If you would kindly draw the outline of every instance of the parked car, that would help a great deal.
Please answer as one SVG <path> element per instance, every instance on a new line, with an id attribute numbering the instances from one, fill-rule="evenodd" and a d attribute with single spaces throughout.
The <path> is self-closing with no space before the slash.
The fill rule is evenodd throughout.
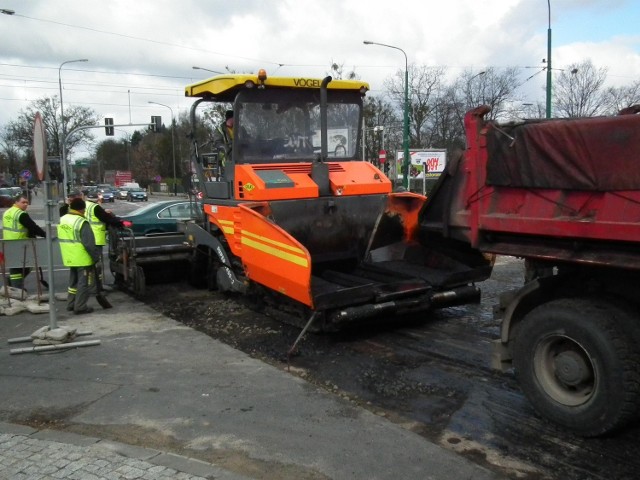
<path id="1" fill-rule="evenodd" d="M 149 204 L 121 217 L 124 221 L 132 223 L 128 227 L 133 231 L 134 235 L 139 236 L 157 233 L 177 232 L 179 222 L 191 219 L 196 219 L 201 217 L 201 205 L 197 202 L 172 200 L 170 201 L 163 201 Z"/>
<path id="2" fill-rule="evenodd" d="M 128 189 L 127 198 L 127 200 L 132 202 L 137 200 L 144 201 L 148 201 L 148 197 L 147 193 L 144 189 L 140 188 L 134 188 L 136 187 Z"/>
<path id="3" fill-rule="evenodd" d="M 105 202 L 109 202 L 111 203 L 115 201 L 115 191 L 110 188 L 100 188 L 98 193 L 102 195 L 102 201 Z"/>
<path id="4" fill-rule="evenodd" d="M 14 204 L 15 200 L 15 196 L 13 192 L 10 187 L 4 187 L 0 189 L 0 208 L 6 208 L 10 207 Z"/>

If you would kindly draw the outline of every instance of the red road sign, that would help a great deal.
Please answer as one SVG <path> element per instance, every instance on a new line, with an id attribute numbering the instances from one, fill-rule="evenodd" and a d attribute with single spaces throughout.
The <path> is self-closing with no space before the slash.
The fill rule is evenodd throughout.
<path id="1" fill-rule="evenodd" d="M 46 165 L 47 150 L 46 145 L 46 135 L 42 119 L 40 112 L 37 112 L 34 120 L 34 129 L 33 144 L 36 163 L 37 176 L 40 181 L 44 180 L 44 173 Z M 26 180 L 30 180 L 31 174 L 28 170 L 22 173 L 28 172 L 28 176 L 22 175 Z"/>

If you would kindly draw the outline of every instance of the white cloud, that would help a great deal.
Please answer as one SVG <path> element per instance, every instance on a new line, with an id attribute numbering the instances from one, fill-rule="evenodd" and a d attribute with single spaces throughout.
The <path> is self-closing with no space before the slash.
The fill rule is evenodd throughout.
<path id="1" fill-rule="evenodd" d="M 376 90 L 382 90 L 384 80 L 404 67 L 404 57 L 396 50 L 362 44 L 365 39 L 402 47 L 411 63 L 449 67 L 454 76 L 464 68 L 481 69 L 491 66 L 541 66 L 541 59 L 546 57 L 547 3 L 542 0 L 449 0 L 444 2 L 405 0 L 339 0 L 310 1 L 298 0 L 243 0 L 229 1 L 163 0 L 112 1 L 82 0 L 0 0 L 0 8 L 15 9 L 15 16 L 0 15 L 3 40 L 0 44 L 0 127 L 35 98 L 58 94 L 58 68 L 62 61 L 88 57 L 88 64 L 66 64 L 62 72 L 65 102 L 87 104 L 102 114 L 128 123 L 130 110 L 133 122 L 146 121 L 151 114 L 169 115 L 167 110 L 147 104 L 151 100 L 171 105 L 175 113 L 185 113 L 191 102 L 183 96 L 184 86 L 210 75 L 206 72 L 191 70 L 194 65 L 215 70 L 255 71 L 265 67 L 269 74 L 323 76 L 333 61 L 353 69 Z M 639 11 L 634 2 L 619 0 L 552 0 L 553 29 L 574 37 L 554 45 L 554 66 L 558 67 L 591 58 L 596 66 L 608 66 L 611 84 L 624 84 L 640 78 L 640 37 L 599 31 L 597 39 L 570 22 L 573 15 L 618 15 L 622 23 Z M 528 100 L 543 99 L 544 75 L 538 75 L 525 84 Z M 536 71 L 523 68 L 523 80 Z"/>

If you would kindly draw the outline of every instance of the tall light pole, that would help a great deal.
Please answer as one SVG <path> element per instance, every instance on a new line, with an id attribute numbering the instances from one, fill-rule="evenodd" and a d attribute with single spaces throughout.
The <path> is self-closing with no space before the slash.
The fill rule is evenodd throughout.
<path id="1" fill-rule="evenodd" d="M 197 66 L 193 66 L 192 69 L 197 70 L 201 70 L 206 71 L 217 74 L 224 74 L 224 72 L 217 71 L 201 67 Z"/>
<path id="2" fill-rule="evenodd" d="M 172 148 L 173 168 L 174 190 L 174 196 L 177 196 L 177 185 L 176 170 L 175 147 L 174 133 L 175 129 L 173 110 L 170 106 L 156 102 L 150 101 L 147 103 L 163 106 L 169 109 L 171 113 L 171 119 L 172 127 L 171 131 L 172 137 Z"/>
<path id="3" fill-rule="evenodd" d="M 552 100 L 551 102 L 552 92 L 552 69 L 551 48 L 552 42 L 551 17 L 551 13 L 550 0 L 547 0 L 548 6 L 548 33 L 547 38 L 547 59 L 546 91 L 546 118 L 551 118 L 551 108 Z"/>
<path id="4" fill-rule="evenodd" d="M 408 73 L 408 59 L 405 51 L 399 47 L 366 40 L 362 42 L 366 45 L 376 45 L 394 49 L 401 51 L 404 55 L 405 59 L 404 92 L 404 111 L 403 134 L 403 166 L 402 168 L 404 173 L 403 182 L 403 187 L 409 189 L 410 162 L 409 145 L 409 96 Z"/>
<path id="5" fill-rule="evenodd" d="M 88 59 L 78 59 L 74 60 L 66 61 L 60 64 L 59 69 L 59 83 L 60 105 L 61 112 L 62 134 L 61 165 L 63 173 L 63 191 L 64 199 L 66 199 L 68 195 L 68 177 L 66 157 L 66 124 L 64 116 L 63 100 L 61 76 L 61 72 L 62 68 L 65 64 L 77 62 L 88 62 Z"/>
<path id="6" fill-rule="evenodd" d="M 131 135 L 126 131 L 121 129 L 115 128 L 116 131 L 120 131 L 126 135 L 126 139 L 124 141 L 126 146 L 127 152 L 127 170 L 131 172 L 131 162 L 130 158 L 131 142 Z"/>
<path id="7" fill-rule="evenodd" d="M 469 85 L 471 84 L 472 80 L 476 79 L 475 78 L 486 74 L 486 71 L 482 71 L 470 77 L 467 83 Z"/>
<path id="8" fill-rule="evenodd" d="M 473 105 L 473 94 L 471 90 L 472 82 L 474 79 L 478 77 L 486 74 L 486 71 L 482 71 L 472 76 L 471 76 L 467 82 L 467 88 L 469 104 L 468 108 L 472 108 L 476 106 L 478 105 Z M 481 100 L 484 101 L 484 98 Z"/>

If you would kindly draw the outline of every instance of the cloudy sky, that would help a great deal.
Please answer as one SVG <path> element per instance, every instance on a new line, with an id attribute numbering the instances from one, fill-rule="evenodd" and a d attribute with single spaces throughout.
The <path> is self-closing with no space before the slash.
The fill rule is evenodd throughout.
<path id="1" fill-rule="evenodd" d="M 406 52 L 410 64 L 447 67 L 453 76 L 465 69 L 481 71 L 488 67 L 521 66 L 523 81 L 539 70 L 546 55 L 549 2 L 542 0 L 324 0 L 320 1 L 296 0 L 109 0 L 0 0 L 0 9 L 14 11 L 14 15 L 0 14 L 0 128 L 34 99 L 59 94 L 59 73 L 62 80 L 64 104 L 82 104 L 94 108 L 101 117 L 114 117 L 116 124 L 147 123 L 151 114 L 170 118 L 170 109 L 147 103 L 156 101 L 172 108 L 175 115 L 187 113 L 191 100 L 184 98 L 184 86 L 214 74 L 192 66 L 221 71 L 255 72 L 264 67 L 270 75 L 324 76 L 332 63 L 342 64 L 370 83 L 373 93 L 382 92 L 384 80 L 404 67 L 404 56 L 397 50 L 376 46 L 364 46 L 363 39 L 398 46 Z M 640 3 L 636 0 L 550 0 L 553 38 L 552 66 L 559 69 L 590 58 L 596 67 L 607 67 L 610 85 L 624 85 L 640 79 Z M 544 101 L 544 73 L 524 83 L 523 102 Z M 66 64 L 59 70 L 61 63 L 86 57 L 88 62 Z"/>

